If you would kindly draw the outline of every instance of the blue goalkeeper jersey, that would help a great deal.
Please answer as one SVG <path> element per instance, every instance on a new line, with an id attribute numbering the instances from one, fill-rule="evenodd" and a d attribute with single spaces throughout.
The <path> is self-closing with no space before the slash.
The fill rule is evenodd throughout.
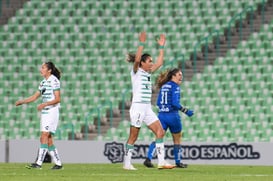
<path id="1" fill-rule="evenodd" d="M 172 81 L 169 81 L 163 85 L 160 89 L 157 100 L 157 105 L 159 109 L 159 113 L 177 112 L 177 111 L 181 109 L 182 107 L 180 104 L 180 89 L 179 85 Z"/>

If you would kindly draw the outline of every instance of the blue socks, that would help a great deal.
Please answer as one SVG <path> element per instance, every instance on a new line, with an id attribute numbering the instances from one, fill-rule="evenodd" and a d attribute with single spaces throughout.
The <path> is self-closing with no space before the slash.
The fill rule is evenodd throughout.
<path id="1" fill-rule="evenodd" d="M 176 164 L 180 164 L 181 156 L 182 158 L 182 154 L 181 151 L 182 153 L 182 149 L 181 145 L 177 144 L 174 144 L 174 151 L 173 149 L 174 153 L 174 157 L 175 161 Z"/>
<path id="2" fill-rule="evenodd" d="M 154 151 L 156 146 L 155 143 L 155 141 L 153 141 L 149 146 L 149 148 L 147 156 L 148 159 L 152 160 Z"/>

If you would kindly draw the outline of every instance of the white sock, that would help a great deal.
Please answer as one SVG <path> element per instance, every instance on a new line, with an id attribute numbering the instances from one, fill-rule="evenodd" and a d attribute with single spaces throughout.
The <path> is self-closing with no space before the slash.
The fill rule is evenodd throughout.
<path id="1" fill-rule="evenodd" d="M 43 162 L 45 157 L 48 150 L 48 145 L 46 144 L 41 144 L 39 150 L 38 157 L 36 162 L 38 165 L 42 165 Z"/>
<path id="2" fill-rule="evenodd" d="M 51 157 L 52 157 L 55 164 L 61 166 L 62 164 L 60 158 L 60 157 L 56 148 L 53 144 L 52 146 L 49 147 L 49 153 Z"/>
<path id="3" fill-rule="evenodd" d="M 165 153 L 164 144 L 163 142 L 161 143 L 156 143 L 156 151 L 158 159 L 158 165 L 164 165 L 165 163 L 165 158 L 164 160 L 165 156 Z"/>
<path id="4" fill-rule="evenodd" d="M 133 150 L 133 145 L 126 144 L 126 146 L 124 147 L 126 147 L 124 159 L 124 167 L 130 167 L 131 163 L 131 159 Z"/>

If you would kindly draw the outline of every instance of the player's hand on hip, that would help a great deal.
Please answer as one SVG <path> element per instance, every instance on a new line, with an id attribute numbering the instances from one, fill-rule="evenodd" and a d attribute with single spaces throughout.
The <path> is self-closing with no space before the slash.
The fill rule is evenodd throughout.
<path id="1" fill-rule="evenodd" d="M 46 104 L 45 103 L 41 103 L 43 104 L 39 104 L 37 107 L 37 110 L 40 111 L 45 107 L 46 107 Z"/>

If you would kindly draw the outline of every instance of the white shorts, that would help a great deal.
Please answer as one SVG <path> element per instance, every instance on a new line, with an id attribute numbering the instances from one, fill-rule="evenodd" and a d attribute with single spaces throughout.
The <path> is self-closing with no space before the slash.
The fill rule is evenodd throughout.
<path id="1" fill-rule="evenodd" d="M 56 131 L 58 125 L 59 117 L 59 106 L 55 106 L 57 107 L 53 107 L 47 110 L 42 110 L 41 114 L 40 129 L 43 132 L 49 132 L 54 134 Z"/>
<path id="2" fill-rule="evenodd" d="M 151 104 L 137 103 L 132 103 L 130 110 L 130 114 L 131 124 L 132 126 L 140 128 L 143 122 L 148 126 L 158 120 L 159 120 L 155 113 L 154 113 L 152 109 Z"/>

